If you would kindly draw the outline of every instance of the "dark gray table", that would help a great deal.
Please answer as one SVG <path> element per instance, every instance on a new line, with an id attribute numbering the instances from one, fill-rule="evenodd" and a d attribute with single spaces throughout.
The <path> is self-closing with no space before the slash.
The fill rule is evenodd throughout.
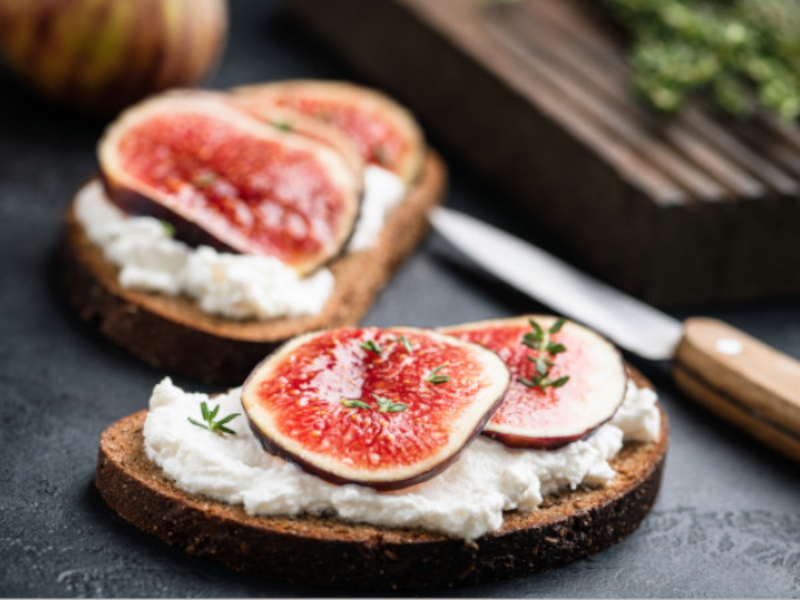
<path id="1" fill-rule="evenodd" d="M 275 584 L 231 573 L 216 564 L 184 555 L 129 526 L 107 509 L 91 484 L 100 431 L 111 422 L 143 407 L 153 385 L 164 375 L 113 346 L 74 317 L 64 305 L 54 256 L 61 236 L 61 216 L 73 191 L 95 169 L 94 146 L 103 124 L 62 112 L 37 100 L 2 71 L 0 78 L 0 403 L 0 594 L 7 596 L 270 596 L 321 595 L 325 591 Z M 679 395 L 669 381 L 666 367 L 633 360 L 656 384 L 672 423 L 672 444 L 660 500 L 640 529 L 624 542 L 592 558 L 557 571 L 518 580 L 442 592 L 460 596 L 800 596 L 800 468 L 721 423 Z M 439 325 L 543 309 L 471 267 L 434 234 L 426 240 L 383 293 L 366 319 L 367 324 Z M 214 86 L 290 77 L 355 77 L 281 13 L 280 4 L 233 2 L 231 42 Z M 737 308 L 702 307 L 684 314 L 703 313 L 721 317 L 788 353 L 800 356 L 800 309 L 797 305 L 765 303 Z M 496 190 L 479 181 L 444 148 L 453 173 L 448 204 L 519 232 L 521 218 L 505 206 Z M 178 377 L 177 382 L 192 389 L 209 389 Z M 555 241 L 540 237 L 536 240 L 558 251 Z"/>

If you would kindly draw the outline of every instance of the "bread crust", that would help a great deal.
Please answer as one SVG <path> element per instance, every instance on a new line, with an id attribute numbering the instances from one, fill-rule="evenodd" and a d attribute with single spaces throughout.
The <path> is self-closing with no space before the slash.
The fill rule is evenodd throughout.
<path id="1" fill-rule="evenodd" d="M 653 505 L 659 489 L 669 438 L 669 425 L 662 409 L 660 439 L 653 443 L 627 443 L 611 464 L 617 474 L 604 488 L 570 490 L 546 499 L 538 511 L 505 513 L 502 528 L 470 543 L 421 529 L 401 529 L 349 523 L 336 518 L 312 516 L 270 517 L 248 515 L 240 506 L 229 505 L 178 489 L 144 454 L 142 428 L 147 411 L 138 412 L 111 425 L 102 433 L 95 482 L 103 498 L 123 519 L 166 542 L 184 549 L 190 554 L 210 558 L 236 571 L 249 572 L 274 580 L 311 586 L 357 589 L 425 589 L 474 584 L 520 576 L 552 569 L 591 555 L 621 540 L 635 530 Z M 633 374 L 639 386 L 647 384 L 640 374 Z"/>
<path id="2" fill-rule="evenodd" d="M 240 383 L 261 359 L 284 341 L 297 335 L 315 330 L 357 324 L 394 271 L 413 250 L 428 230 L 427 213 L 445 197 L 446 169 L 436 153 L 428 150 L 419 179 L 402 202 L 390 215 L 376 246 L 341 256 L 328 265 L 335 276 L 334 291 L 320 314 L 306 317 L 240 321 L 211 315 L 202 311 L 191 298 L 183 296 L 169 296 L 125 289 L 117 281 L 118 268 L 104 259 L 102 251 L 89 240 L 70 206 L 65 216 L 66 236 L 63 251 L 63 277 L 68 299 L 83 320 L 95 323 L 106 337 L 156 367 L 214 383 Z"/>

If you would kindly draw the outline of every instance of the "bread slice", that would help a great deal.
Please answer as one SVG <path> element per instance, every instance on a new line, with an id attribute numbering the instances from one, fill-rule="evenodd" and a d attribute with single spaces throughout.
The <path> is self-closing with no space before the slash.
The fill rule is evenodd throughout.
<path id="1" fill-rule="evenodd" d="M 446 178 L 445 167 L 435 152 L 428 150 L 418 181 L 390 215 L 376 245 L 371 248 L 341 256 L 328 265 L 336 278 L 334 290 L 321 314 L 306 317 L 240 321 L 212 315 L 202 311 L 189 297 L 161 295 L 122 288 L 117 279 L 118 268 L 105 260 L 101 250 L 90 241 L 76 219 L 72 205 L 67 212 L 63 276 L 69 300 L 82 319 L 96 323 L 104 335 L 154 366 L 209 382 L 239 384 L 263 357 L 287 339 L 309 331 L 355 324 L 362 318 L 379 292 L 399 265 L 414 249 L 428 229 L 427 214 L 444 196 Z"/>
<path id="2" fill-rule="evenodd" d="M 652 443 L 628 443 L 610 463 L 617 474 L 604 488 L 571 490 L 546 498 L 540 509 L 530 512 L 508 512 L 501 529 L 469 543 L 420 529 L 393 529 L 317 516 L 283 517 L 249 516 L 242 508 L 183 491 L 172 484 L 144 454 L 142 428 L 147 411 L 138 412 L 113 424 L 102 433 L 95 483 L 103 498 L 121 517 L 143 530 L 194 555 L 210 558 L 238 571 L 245 571 L 284 582 L 323 587 L 378 589 L 432 588 L 479 583 L 535 573 L 558 567 L 593 554 L 627 537 L 639 524 L 654 504 L 660 484 L 669 438 L 668 420 L 662 409 L 660 440 Z M 649 385 L 639 373 L 632 374 L 638 386 Z"/>

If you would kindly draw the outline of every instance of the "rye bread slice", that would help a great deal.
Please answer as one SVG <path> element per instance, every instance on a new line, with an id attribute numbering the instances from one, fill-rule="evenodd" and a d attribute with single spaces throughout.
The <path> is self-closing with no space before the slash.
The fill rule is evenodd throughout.
<path id="1" fill-rule="evenodd" d="M 83 320 L 95 323 L 106 337 L 154 366 L 209 382 L 239 384 L 263 357 L 285 341 L 300 334 L 320 329 L 354 325 L 361 319 L 395 270 L 414 249 L 429 228 L 427 213 L 443 199 L 446 182 L 445 167 L 436 153 L 429 149 L 418 180 L 401 203 L 390 215 L 375 247 L 341 256 L 329 264 L 336 281 L 333 293 L 320 314 L 306 317 L 240 321 L 211 315 L 202 311 L 191 298 L 183 296 L 169 296 L 125 289 L 117 281 L 118 268 L 105 260 L 100 249 L 88 239 L 70 207 L 66 214 L 66 237 L 63 255 L 63 278 L 69 301 Z"/>
<path id="2" fill-rule="evenodd" d="M 603 488 L 570 490 L 547 498 L 540 509 L 530 512 L 507 512 L 501 529 L 469 543 L 420 529 L 400 529 L 350 523 L 336 518 L 312 516 L 290 517 L 249 516 L 243 509 L 178 489 L 144 454 L 142 430 L 146 411 L 137 412 L 109 426 L 101 436 L 95 483 L 105 501 L 120 516 L 142 530 L 193 555 L 210 558 L 230 568 L 285 582 L 320 587 L 380 590 L 440 588 L 524 576 L 562 566 L 591 555 L 618 542 L 635 530 L 654 504 L 659 488 L 669 440 L 667 415 L 661 409 L 661 431 L 657 443 L 628 442 L 610 464 L 618 474 Z M 632 374 L 639 387 L 650 384 L 639 374 Z"/>

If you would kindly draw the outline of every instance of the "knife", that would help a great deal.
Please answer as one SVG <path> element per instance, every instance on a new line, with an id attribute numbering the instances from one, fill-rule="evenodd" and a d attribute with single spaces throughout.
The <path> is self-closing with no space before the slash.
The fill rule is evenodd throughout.
<path id="1" fill-rule="evenodd" d="M 800 362 L 719 320 L 699 317 L 682 322 L 585 274 L 563 261 L 529 243 L 462 213 L 439 207 L 432 212 L 430 220 L 434 228 L 462 252 L 489 272 L 546 305 L 599 331 L 625 349 L 651 360 L 672 360 L 672 377 L 681 390 L 745 432 L 795 460 L 800 461 Z"/>

